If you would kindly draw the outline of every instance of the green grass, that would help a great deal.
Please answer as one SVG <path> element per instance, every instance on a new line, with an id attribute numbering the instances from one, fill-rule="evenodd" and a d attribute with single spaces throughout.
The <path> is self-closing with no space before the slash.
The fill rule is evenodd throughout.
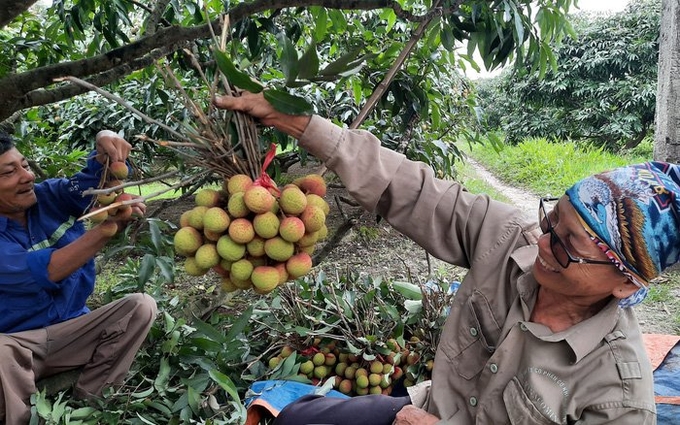
<path id="1" fill-rule="evenodd" d="M 588 146 L 580 146 L 573 143 L 554 143 L 544 139 L 531 139 L 514 146 L 505 146 L 500 152 L 496 152 L 490 144 L 475 145 L 471 148 L 463 146 L 463 151 L 480 162 L 496 176 L 506 182 L 525 188 L 533 193 L 558 196 L 577 181 L 594 173 L 629 164 L 652 160 L 651 143 L 646 143 L 633 151 L 620 154 L 615 154 Z"/>
<path id="2" fill-rule="evenodd" d="M 168 189 L 169 185 L 159 182 L 153 182 L 143 185 L 126 188 L 126 192 L 133 194 L 144 196 L 148 196 Z M 173 189 L 156 196 L 152 197 L 153 200 L 160 199 L 173 199 L 182 195 L 182 190 Z M 203 187 L 205 188 L 221 189 L 218 183 L 206 185 Z"/>

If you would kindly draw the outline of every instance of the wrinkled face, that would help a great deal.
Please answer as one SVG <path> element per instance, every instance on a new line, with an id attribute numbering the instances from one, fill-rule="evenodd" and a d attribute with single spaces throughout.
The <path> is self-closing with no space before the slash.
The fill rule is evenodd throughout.
<path id="1" fill-rule="evenodd" d="M 551 232 L 547 230 L 538 240 L 538 255 L 533 268 L 534 276 L 539 284 L 556 292 L 569 296 L 591 297 L 595 299 L 601 299 L 612 294 L 615 289 L 628 280 L 608 259 L 605 253 L 601 251 L 591 239 L 580 221 L 576 212 L 566 196 L 563 196 L 551 211 L 547 215 L 553 231 L 551 246 Z M 556 257 L 555 252 L 562 253 L 562 248 L 566 249 L 572 257 L 593 260 L 592 262 L 582 263 L 575 262 L 567 263 L 567 267 L 562 266 Z M 556 244 L 556 236 L 561 243 Z"/>
<path id="2" fill-rule="evenodd" d="M 37 200 L 33 189 L 35 178 L 34 174 L 30 169 L 29 165 L 26 159 L 15 147 L 0 156 L 0 214 L 23 222 L 26 210 L 35 204 Z"/>

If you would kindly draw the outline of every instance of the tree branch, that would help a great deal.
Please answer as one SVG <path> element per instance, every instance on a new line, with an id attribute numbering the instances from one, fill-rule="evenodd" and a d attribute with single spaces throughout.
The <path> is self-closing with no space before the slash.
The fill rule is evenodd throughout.
<path id="1" fill-rule="evenodd" d="M 54 79 L 70 75 L 83 79 L 87 79 L 92 83 L 100 86 L 116 80 L 148 65 L 158 58 L 180 48 L 187 42 L 210 37 L 212 24 L 215 33 L 221 33 L 222 18 L 218 17 L 210 23 L 192 27 L 183 27 L 173 26 L 160 29 L 127 45 L 96 56 L 80 60 L 49 65 L 18 74 L 12 74 L 0 79 L 0 122 L 18 110 L 66 99 L 84 92 L 84 88 L 72 86 L 60 87 L 54 90 L 43 90 L 54 84 Z M 429 15 L 417 16 L 405 10 L 394 0 L 301 0 L 294 3 L 286 0 L 256 0 L 250 3 L 241 3 L 228 12 L 232 24 L 252 15 L 269 10 L 277 10 L 294 7 L 322 6 L 331 9 L 360 10 L 370 10 L 388 8 L 393 9 L 402 19 L 420 21 Z M 33 3 L 27 0 L 23 3 Z"/>
<path id="2" fill-rule="evenodd" d="M 8 24 L 15 18 L 30 8 L 38 0 L 2 0 L 2 7 L 0 7 L 0 28 L 4 27 Z"/>

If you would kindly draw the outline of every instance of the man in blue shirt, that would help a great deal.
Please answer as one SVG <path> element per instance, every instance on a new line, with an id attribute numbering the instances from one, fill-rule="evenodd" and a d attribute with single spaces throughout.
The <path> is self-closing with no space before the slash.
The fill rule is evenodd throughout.
<path id="1" fill-rule="evenodd" d="M 133 204 L 133 215 L 120 213 L 89 229 L 79 219 L 92 203 L 92 196 L 82 196 L 85 190 L 99 186 L 106 161 L 126 161 L 131 145 L 112 131 L 101 131 L 96 138 L 96 151 L 88 159 L 86 167 L 69 179 L 50 179 L 37 184 L 27 161 L 7 134 L 0 133 L 0 360 L 0 419 L 9 425 L 29 423 L 30 415 L 30 395 L 37 391 L 35 381 L 60 372 L 83 368 L 74 390 L 75 396 L 84 398 L 101 396 L 103 388 L 121 383 L 128 371 L 136 352 L 146 337 L 156 315 L 156 302 L 146 294 L 133 294 L 90 312 L 85 303 L 94 288 L 95 278 L 94 257 L 116 233 L 124 229 L 135 216 L 145 214 L 144 203 Z"/>

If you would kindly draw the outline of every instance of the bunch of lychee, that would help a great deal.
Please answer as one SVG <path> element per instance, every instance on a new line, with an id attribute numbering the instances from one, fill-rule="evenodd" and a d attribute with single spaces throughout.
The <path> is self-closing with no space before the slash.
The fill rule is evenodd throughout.
<path id="1" fill-rule="evenodd" d="M 118 228 L 116 223 L 106 220 L 114 215 L 118 219 L 122 219 L 129 218 L 132 214 L 132 207 L 129 205 L 123 205 L 112 208 L 109 207 L 111 204 L 131 200 L 132 196 L 124 191 L 124 189 L 112 189 L 121 186 L 123 182 L 127 179 L 129 172 L 128 165 L 122 161 L 112 161 L 104 171 L 105 176 L 102 189 L 111 189 L 97 196 L 93 205 L 90 209 L 90 212 L 101 211 L 89 216 L 89 220 L 93 223 L 104 226 L 108 229 L 111 236 L 115 235 Z"/>
<path id="2" fill-rule="evenodd" d="M 326 186 L 324 179 L 319 174 L 311 174 L 297 179 L 280 190 L 275 187 L 265 187 L 244 174 L 237 174 L 224 181 L 222 190 L 202 189 L 196 193 L 194 208 L 183 213 L 180 219 L 180 229 L 175 233 L 174 244 L 176 253 L 185 256 L 185 271 L 191 275 L 203 275 L 212 269 L 222 276 L 221 286 L 223 290 L 229 292 L 251 288 L 262 294 L 270 292 L 279 285 L 307 274 L 312 268 L 312 254 L 318 242 L 326 237 L 328 231 L 325 222 L 330 206 L 325 202 Z"/>
<path id="3" fill-rule="evenodd" d="M 321 347 L 318 342 L 298 353 L 289 345 L 283 346 L 279 354 L 269 359 L 269 366 L 273 371 L 283 360 L 296 353 L 296 361 L 299 365 L 299 375 L 310 380 L 313 385 L 323 384 L 327 380 L 332 379 L 334 388 L 343 393 L 351 396 L 373 394 L 381 394 L 390 395 L 396 383 L 407 387 L 428 378 L 434 364 L 431 359 L 422 366 L 420 355 L 406 347 L 400 347 L 396 340 L 390 339 L 385 344 L 390 354 L 373 356 L 370 361 L 361 356 L 349 353 L 339 348 L 334 341 Z"/>

